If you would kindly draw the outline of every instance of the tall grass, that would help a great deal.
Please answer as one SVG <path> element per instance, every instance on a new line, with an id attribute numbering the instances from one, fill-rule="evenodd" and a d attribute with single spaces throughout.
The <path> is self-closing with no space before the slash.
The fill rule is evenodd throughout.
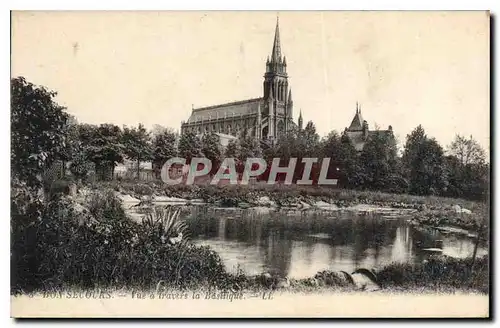
<path id="1" fill-rule="evenodd" d="M 29 216 L 22 217 L 17 216 L 12 220 L 13 234 L 11 265 L 11 293 L 72 288 L 150 288 L 162 280 L 166 286 L 174 288 L 185 288 L 205 285 L 228 289 L 229 279 L 221 259 L 215 252 L 206 247 L 198 247 L 186 242 L 172 244 L 169 240 L 185 230 L 185 226 L 180 222 L 176 211 L 166 210 L 157 210 L 150 215 L 148 224 L 138 224 L 127 218 L 118 199 L 109 191 L 89 196 L 86 206 L 93 220 L 81 220 L 82 211 L 75 211 L 76 205 L 69 199 L 65 198 L 54 200 L 41 209 L 39 217 Z"/>
<path id="2" fill-rule="evenodd" d="M 489 293 L 489 267 L 488 256 L 475 260 L 474 268 L 472 258 L 461 259 L 447 258 L 432 258 L 417 265 L 396 263 L 387 266 L 377 272 L 378 281 L 383 288 L 400 287 L 408 289 L 423 289 L 442 290 L 453 289 L 464 290 L 468 289 L 485 293 Z"/>

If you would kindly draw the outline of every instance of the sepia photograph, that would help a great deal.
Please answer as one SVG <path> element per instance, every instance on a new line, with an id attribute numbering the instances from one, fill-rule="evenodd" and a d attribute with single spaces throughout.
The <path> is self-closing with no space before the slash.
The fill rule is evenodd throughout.
<path id="1" fill-rule="evenodd" d="M 491 171 L 490 160 L 490 11 L 11 11 L 10 97 L 10 293 L 12 318 L 72 317 L 183 318 L 200 317 L 235 318 L 490 318 Z"/>

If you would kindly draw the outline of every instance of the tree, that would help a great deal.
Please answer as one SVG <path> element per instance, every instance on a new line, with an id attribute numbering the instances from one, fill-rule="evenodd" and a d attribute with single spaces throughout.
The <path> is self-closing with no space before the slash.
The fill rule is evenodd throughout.
<path id="1" fill-rule="evenodd" d="M 365 186 L 371 189 L 379 190 L 383 190 L 388 187 L 387 178 L 393 176 L 396 172 L 396 162 L 397 148 L 393 136 L 390 134 L 377 131 L 377 133 L 371 134 L 364 146 L 360 156 L 360 160 L 363 170 Z"/>
<path id="2" fill-rule="evenodd" d="M 240 152 L 238 140 L 230 140 L 227 145 L 225 151 L 225 157 L 228 158 L 236 158 L 238 157 Z"/>
<path id="3" fill-rule="evenodd" d="M 318 154 L 319 146 L 319 135 L 317 134 L 315 126 L 313 122 L 309 121 L 303 131 L 300 131 L 299 138 L 303 138 L 304 146 L 304 157 L 313 157 Z"/>
<path id="4" fill-rule="evenodd" d="M 404 174 L 409 177 L 410 173 L 412 164 L 416 159 L 418 155 L 418 150 L 420 146 L 427 138 L 427 137 L 423 128 L 421 125 L 418 125 L 411 133 L 407 135 L 403 153 L 402 159 Z"/>
<path id="5" fill-rule="evenodd" d="M 355 188 L 363 184 L 363 176 L 358 153 L 349 138 L 346 134 L 342 134 L 340 141 L 338 150 L 337 154 L 339 162 L 339 181 L 342 186 L 350 188 Z"/>
<path id="6" fill-rule="evenodd" d="M 111 124 L 103 124 L 96 126 L 86 124 L 80 127 L 80 134 L 86 155 L 87 159 L 95 164 L 96 173 L 100 179 L 109 180 L 114 174 L 114 169 L 117 163 L 123 163 L 124 155 L 123 134 L 119 126 Z"/>
<path id="7" fill-rule="evenodd" d="M 165 129 L 161 133 L 156 135 L 153 140 L 153 166 L 155 171 L 158 178 L 162 167 L 168 159 L 170 159 L 176 156 L 178 152 L 176 147 L 177 137 L 176 133 L 169 129 Z"/>
<path id="8" fill-rule="evenodd" d="M 151 135 L 154 140 L 155 137 L 164 133 L 168 130 L 168 131 L 172 131 L 172 130 L 167 128 L 163 126 L 158 124 L 155 124 L 152 126 Z"/>
<path id="9" fill-rule="evenodd" d="M 434 138 L 432 138 L 423 140 L 418 149 L 416 156 L 411 164 L 410 185 L 410 193 L 420 195 L 435 195 L 440 194 L 446 185 L 444 166 L 444 152 L 442 148 Z"/>
<path id="10" fill-rule="evenodd" d="M 134 127 L 130 128 L 124 126 L 123 131 L 122 141 L 124 146 L 124 152 L 127 157 L 131 160 L 136 161 L 137 165 L 137 179 L 140 175 L 140 163 L 142 159 L 142 161 L 151 159 L 153 153 L 150 134 L 148 132 L 142 124 L 139 124 L 137 128 Z"/>
<path id="11" fill-rule="evenodd" d="M 192 158 L 199 157 L 201 156 L 201 140 L 194 132 L 188 131 L 182 134 L 179 141 L 178 151 L 180 156 L 185 159 L 187 164 L 191 163 Z"/>
<path id="12" fill-rule="evenodd" d="M 202 143 L 202 152 L 206 158 L 210 160 L 212 164 L 212 171 L 216 171 L 218 168 L 221 161 L 222 153 L 221 145 L 219 136 L 213 132 L 211 132 L 203 135 L 201 143 Z"/>
<path id="13" fill-rule="evenodd" d="M 66 140 L 65 131 L 68 118 L 65 108 L 57 104 L 54 100 L 57 93 L 49 90 L 42 86 L 36 86 L 21 77 L 11 79 L 11 166 L 12 178 L 25 182 L 30 187 L 39 189 L 42 185 L 42 173 L 50 167 L 53 162 L 61 157 L 66 146 Z"/>
<path id="14" fill-rule="evenodd" d="M 405 174 L 409 181 L 409 193 L 420 195 L 439 194 L 446 188 L 446 177 L 444 167 L 444 151 L 437 141 L 433 138 L 428 138 L 423 128 L 420 124 L 411 133 L 407 135 L 405 147 L 403 154 L 402 163 Z"/>
<path id="15" fill-rule="evenodd" d="M 453 156 L 457 157 L 461 164 L 465 166 L 471 164 L 479 164 L 484 163 L 485 159 L 485 152 L 476 140 L 472 136 L 468 139 L 464 137 L 457 133 L 454 140 L 449 147 L 449 153 Z"/>
<path id="16" fill-rule="evenodd" d="M 449 183 L 448 189 L 445 195 L 453 197 L 464 197 L 477 200 L 483 200 L 488 197 L 489 189 L 489 166 L 485 161 L 485 153 L 478 143 L 471 137 L 468 139 L 459 135 L 457 135 L 449 148 L 449 156 L 445 158 L 446 167 Z"/>
<path id="17" fill-rule="evenodd" d="M 240 139 L 240 152 L 239 156 L 238 156 L 241 161 L 244 162 L 249 158 L 255 158 L 260 157 L 262 156 L 262 152 L 259 141 L 254 137 L 250 136 L 242 136 Z"/>

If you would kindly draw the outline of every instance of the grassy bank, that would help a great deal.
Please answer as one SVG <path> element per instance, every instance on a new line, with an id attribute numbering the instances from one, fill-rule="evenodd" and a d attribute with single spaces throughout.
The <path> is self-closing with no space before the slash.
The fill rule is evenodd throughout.
<path id="1" fill-rule="evenodd" d="M 362 204 L 405 209 L 414 209 L 418 211 L 412 214 L 412 223 L 434 227 L 447 226 L 457 227 L 476 232 L 480 230 L 485 237 L 489 228 L 489 204 L 482 202 L 434 196 L 420 196 L 404 194 L 394 194 L 372 191 L 349 190 L 316 186 L 282 185 L 268 185 L 262 184 L 243 186 L 234 185 L 222 186 L 190 186 L 182 185 L 170 186 L 160 182 L 153 182 L 113 181 L 111 182 L 102 182 L 92 185 L 92 189 L 110 188 L 121 193 L 130 195 L 137 198 L 145 196 L 166 196 L 187 199 L 203 199 L 206 203 L 229 207 L 260 205 L 259 200 L 263 197 L 267 198 L 278 207 L 296 207 L 304 203 L 312 205 L 319 201 L 330 203 L 342 208 Z"/>
<path id="2" fill-rule="evenodd" d="M 114 181 L 96 183 L 90 186 L 93 189 L 110 188 L 137 197 L 154 195 L 176 197 L 187 199 L 203 199 L 209 203 L 224 202 L 233 202 L 237 204 L 241 202 L 253 204 L 262 196 L 267 196 L 279 205 L 283 205 L 301 200 L 308 202 L 319 200 L 330 202 L 342 206 L 348 206 L 358 204 L 368 204 L 421 209 L 436 209 L 458 205 L 474 212 L 484 208 L 484 203 L 469 200 L 432 196 L 420 196 L 404 194 L 392 194 L 375 191 L 366 191 L 332 188 L 320 186 L 278 185 L 257 184 L 245 186 L 233 185 L 222 186 L 200 185 L 169 185 L 159 182 Z"/>
<path id="3" fill-rule="evenodd" d="M 11 292 L 15 294 L 28 292 L 100 289 L 128 289 L 147 290 L 154 289 L 160 281 L 166 288 L 180 290 L 204 288 L 222 290 L 252 290 L 285 288 L 291 290 L 304 291 L 325 288 L 348 290 L 356 288 L 336 273 L 324 272 L 308 279 L 292 280 L 267 275 L 247 276 L 241 272 L 231 273 L 226 270 L 219 255 L 207 247 L 194 246 L 185 238 L 178 242 L 172 242 L 181 233 L 188 235 L 184 225 L 177 218 L 177 212 L 157 210 L 149 215 L 143 224 L 135 223 L 127 218 L 121 204 L 112 190 L 95 192 L 87 195 L 82 205 L 67 197 L 57 198 L 35 210 L 41 216 L 35 216 L 31 204 L 27 212 L 14 207 L 12 221 Z M 461 260 L 437 258 L 418 265 L 391 265 L 375 273 L 380 284 L 384 289 L 406 290 L 410 289 L 439 290 L 453 289 L 488 292 L 488 259 L 478 259 L 472 270 L 471 259 Z"/>

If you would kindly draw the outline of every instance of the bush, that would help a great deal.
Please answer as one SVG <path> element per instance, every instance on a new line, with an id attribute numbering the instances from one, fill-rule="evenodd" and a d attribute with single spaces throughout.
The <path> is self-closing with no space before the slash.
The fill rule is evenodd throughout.
<path id="1" fill-rule="evenodd" d="M 423 287 L 436 289 L 455 288 L 461 289 L 468 288 L 476 290 L 485 293 L 489 293 L 489 280 L 488 257 L 478 258 L 472 271 L 472 258 L 460 259 L 436 257 L 417 265 L 405 264 L 392 264 L 384 268 L 377 273 L 378 280 L 382 287 L 395 287 L 399 286 L 407 288 L 418 287 Z"/>
<path id="2" fill-rule="evenodd" d="M 181 288 L 201 286 L 212 286 L 220 288 L 228 288 L 234 285 L 232 276 L 226 273 L 223 263 L 218 254 L 206 247 L 198 247 L 185 242 L 173 245 L 160 234 L 151 233 L 151 229 L 159 228 L 154 225 L 141 225 L 128 219 L 111 191 L 90 195 L 87 205 L 92 219 L 82 220 L 83 212 L 74 210 L 78 205 L 68 198 L 60 198 L 38 208 L 33 212 L 14 208 L 16 213 L 12 218 L 13 238 L 11 264 L 12 270 L 11 293 L 69 288 L 153 288 L 160 280 L 170 287 Z M 169 224 L 169 237 L 178 234 L 177 228 L 181 229 L 182 224 L 174 225 L 172 220 Z"/>

